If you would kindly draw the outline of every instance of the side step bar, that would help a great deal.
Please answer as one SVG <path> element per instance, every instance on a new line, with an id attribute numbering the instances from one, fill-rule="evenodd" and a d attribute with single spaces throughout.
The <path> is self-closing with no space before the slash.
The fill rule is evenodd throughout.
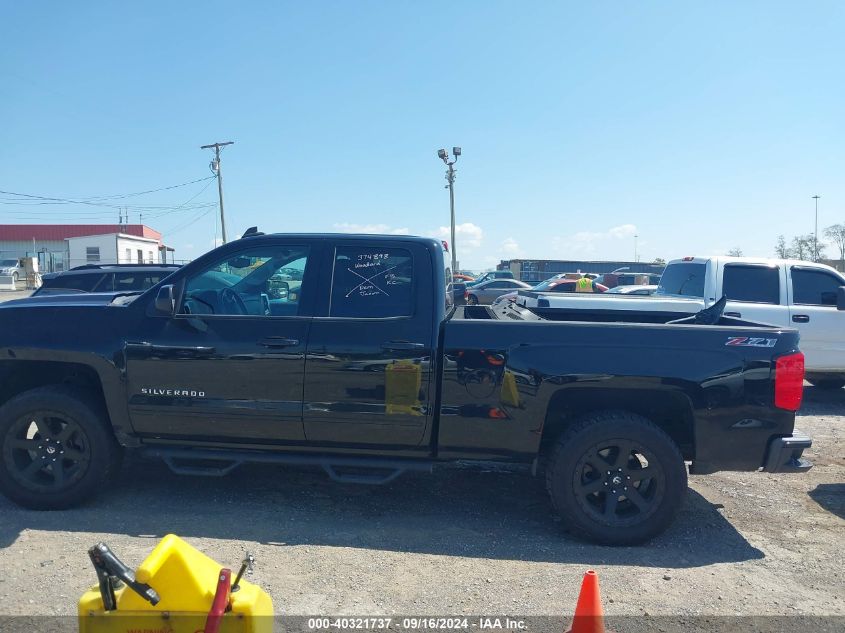
<path id="1" fill-rule="evenodd" d="M 407 471 L 432 472 L 433 462 L 425 460 L 390 460 L 366 457 L 274 453 L 270 452 L 160 447 L 144 447 L 137 452 L 144 458 L 160 458 L 176 474 L 200 476 L 225 476 L 243 463 L 252 462 L 320 466 L 333 480 L 344 483 L 353 483 L 379 485 L 388 483 Z M 374 472 L 344 472 L 340 469 L 368 470 Z M 196 464 L 198 462 L 219 462 L 219 465 Z"/>

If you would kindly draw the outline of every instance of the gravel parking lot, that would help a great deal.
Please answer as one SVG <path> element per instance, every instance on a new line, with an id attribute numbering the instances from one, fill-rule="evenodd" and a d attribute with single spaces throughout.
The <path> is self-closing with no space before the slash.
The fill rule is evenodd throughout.
<path id="1" fill-rule="evenodd" d="M 277 612 L 288 614 L 481 614 L 558 615 L 572 613 L 582 573 L 590 567 L 599 571 L 608 615 L 744 615 L 783 614 L 845 615 L 845 461 L 842 454 L 845 390 L 824 393 L 808 386 L 798 425 L 814 437 L 813 470 L 803 475 L 732 473 L 693 477 L 685 509 L 667 533 L 646 546 L 631 548 L 596 547 L 562 533 L 539 481 L 521 473 L 448 469 L 429 475 L 407 475 L 382 488 L 335 484 L 317 470 L 249 465 L 222 479 L 177 477 L 159 463 L 130 459 L 119 482 L 88 506 L 64 512 L 27 512 L 0 498 L 0 612 L 7 614 L 73 614 L 77 598 L 95 579 L 85 551 L 98 540 L 106 541 L 129 565 L 136 566 L 165 533 L 176 533 L 220 562 L 236 567 L 247 549 L 258 557 L 253 579 L 270 591 Z"/>

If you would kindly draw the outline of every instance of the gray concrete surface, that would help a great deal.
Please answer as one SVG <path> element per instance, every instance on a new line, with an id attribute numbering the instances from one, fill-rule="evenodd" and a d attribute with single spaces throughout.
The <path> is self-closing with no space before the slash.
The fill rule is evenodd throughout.
<path id="1" fill-rule="evenodd" d="M 845 389 L 830 394 L 809 387 L 798 424 L 814 437 L 814 469 L 803 475 L 731 473 L 691 477 L 691 491 L 679 518 L 667 533 L 644 546 L 628 548 L 597 547 L 562 533 L 539 481 L 518 473 L 447 470 L 431 475 L 407 475 L 382 488 L 331 483 L 319 470 L 249 465 L 222 479 L 173 476 L 161 463 L 129 460 L 119 481 L 88 506 L 64 512 L 26 512 L 0 497 L 0 614 L 73 614 L 77 598 L 95 579 L 85 551 L 100 539 L 108 543 L 128 564 L 137 565 L 165 533 L 174 532 L 222 563 L 236 566 L 247 549 L 258 557 L 253 579 L 269 591 L 279 614 L 480 614 L 560 615 L 572 612 L 581 576 L 588 567 L 599 571 L 608 615 L 676 614 L 767 615 L 845 615 L 845 465 L 842 440 L 845 421 Z"/>

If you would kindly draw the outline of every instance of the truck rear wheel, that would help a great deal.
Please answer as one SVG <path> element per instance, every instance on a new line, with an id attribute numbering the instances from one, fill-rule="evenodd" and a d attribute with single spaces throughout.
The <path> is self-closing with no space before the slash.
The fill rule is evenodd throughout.
<path id="1" fill-rule="evenodd" d="M 13 501 L 26 508 L 44 510 L 63 509 L 77 505 L 92 497 L 120 468 L 121 448 L 108 428 L 102 408 L 82 391 L 63 385 L 52 385 L 31 390 L 18 395 L 0 407 L 0 490 Z"/>
<path id="2" fill-rule="evenodd" d="M 678 447 L 666 433 L 646 418 L 623 411 L 607 411 L 583 417 L 560 435 L 551 448 L 546 469 L 546 482 L 551 499 L 565 526 L 572 532 L 593 541 L 610 545 L 629 545 L 643 542 L 659 534 L 667 528 L 682 504 L 687 488 L 687 470 Z"/>

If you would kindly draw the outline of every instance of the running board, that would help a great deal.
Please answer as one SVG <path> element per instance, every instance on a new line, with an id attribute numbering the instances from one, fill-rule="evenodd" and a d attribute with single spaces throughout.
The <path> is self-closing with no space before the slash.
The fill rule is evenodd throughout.
<path id="1" fill-rule="evenodd" d="M 424 460 L 387 460 L 378 458 L 299 454 L 274 453 L 270 452 L 158 447 L 143 447 L 138 452 L 143 458 L 161 458 L 172 472 L 183 475 L 220 477 L 228 474 L 243 463 L 269 463 L 320 466 L 330 478 L 338 482 L 379 485 L 388 483 L 407 471 L 432 472 L 433 462 Z M 213 465 L 197 463 L 212 461 Z"/>

